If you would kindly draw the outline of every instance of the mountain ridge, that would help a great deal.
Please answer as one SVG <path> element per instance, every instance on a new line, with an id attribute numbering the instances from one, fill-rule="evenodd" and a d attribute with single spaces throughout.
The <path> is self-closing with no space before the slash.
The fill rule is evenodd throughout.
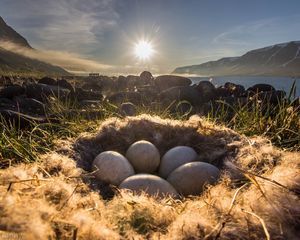
<path id="1" fill-rule="evenodd" d="M 27 57 L 11 51 L 7 50 L 0 45 L 0 75 L 10 74 L 14 74 L 35 75 L 35 74 L 42 75 L 60 76 L 63 75 L 71 75 L 66 70 L 60 67 L 38 60 Z M 34 50 L 25 38 L 8 25 L 0 15 L 0 41 L 13 43 L 23 48 L 26 48 Z"/>
<path id="2" fill-rule="evenodd" d="M 12 42 L 19 45 L 23 47 L 32 48 L 26 39 L 12 28 L 8 25 L 6 23 L 2 17 L 0 15 L 0 39 L 4 41 L 7 41 Z"/>
<path id="3" fill-rule="evenodd" d="M 261 75 L 272 76 L 300 76 L 300 41 L 292 41 L 290 42 L 282 43 L 248 51 L 244 55 L 237 57 L 226 57 L 213 61 L 205 62 L 205 63 L 186 66 L 176 68 L 172 73 L 175 74 L 190 74 L 212 76 L 231 76 L 240 75 L 257 76 Z"/>

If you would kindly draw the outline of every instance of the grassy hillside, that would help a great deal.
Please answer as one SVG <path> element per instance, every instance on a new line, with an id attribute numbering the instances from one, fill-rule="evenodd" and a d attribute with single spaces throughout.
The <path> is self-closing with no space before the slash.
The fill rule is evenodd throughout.
<path id="1" fill-rule="evenodd" d="M 53 76 L 70 75 L 70 73 L 59 67 L 46 63 L 37 60 L 31 59 L 15 53 L 8 51 L 5 50 L 0 47 L 0 74 L 3 75 L 48 75 Z"/>

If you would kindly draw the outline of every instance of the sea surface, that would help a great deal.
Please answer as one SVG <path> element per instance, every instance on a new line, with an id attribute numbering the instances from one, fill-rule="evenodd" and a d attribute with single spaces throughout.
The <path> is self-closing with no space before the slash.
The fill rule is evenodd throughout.
<path id="1" fill-rule="evenodd" d="M 299 97 L 300 95 L 300 78 L 282 77 L 272 77 L 260 76 L 262 77 L 256 76 L 231 76 L 233 77 L 227 76 L 223 76 L 225 77 L 190 77 L 190 79 L 194 82 L 192 83 L 197 83 L 201 81 L 210 81 L 215 85 L 218 87 L 223 85 L 227 82 L 230 82 L 242 85 L 247 89 L 247 88 L 252 86 L 256 84 L 263 83 L 272 85 L 276 90 L 282 90 L 286 91 L 288 97 L 292 86 L 295 81 L 296 85 L 295 97 Z"/>

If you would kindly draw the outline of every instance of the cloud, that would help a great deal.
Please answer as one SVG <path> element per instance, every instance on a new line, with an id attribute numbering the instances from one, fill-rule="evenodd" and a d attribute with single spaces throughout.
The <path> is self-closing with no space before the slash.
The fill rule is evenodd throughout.
<path id="1" fill-rule="evenodd" d="M 240 47 L 255 47 L 259 44 L 263 46 L 265 45 L 269 45 L 274 42 L 274 40 L 283 42 L 287 41 L 298 40 L 299 38 L 300 19 L 300 15 L 292 15 L 290 16 L 269 18 L 267 19 L 262 19 L 234 27 L 231 29 L 220 34 L 213 39 L 213 44 L 218 44 L 235 46 Z M 295 39 L 291 39 L 292 36 Z"/>
<path id="2" fill-rule="evenodd" d="M 63 68 L 72 73 L 79 75 L 86 74 L 90 72 L 99 72 L 102 74 L 112 75 L 110 74 L 119 75 L 137 74 L 145 70 L 150 71 L 154 73 L 163 73 L 159 65 L 151 64 L 151 66 L 143 64 L 139 62 L 131 65 L 109 65 L 100 63 L 96 61 L 91 60 L 84 58 L 77 54 L 59 51 L 30 49 L 25 47 L 20 46 L 14 43 L 6 41 L 0 41 L 0 48 L 16 53 L 29 58 L 38 60 L 55 65 L 59 66 Z"/>
<path id="3" fill-rule="evenodd" d="M 249 41 L 253 36 L 257 37 L 257 33 L 263 31 L 274 24 L 274 19 L 264 19 L 257 21 L 253 22 L 243 25 L 237 26 L 230 30 L 222 33 L 217 36 L 213 39 L 213 43 L 220 43 L 228 45 L 236 45 L 245 46 L 249 45 Z"/>
<path id="4" fill-rule="evenodd" d="M 94 71 L 105 72 L 109 72 L 113 67 L 109 65 L 99 63 L 95 61 L 83 58 L 76 54 L 64 52 L 57 51 L 43 50 L 39 50 L 26 48 L 10 42 L 4 41 L 0 41 L 0 47 L 4 49 L 24 56 L 33 59 L 39 60 L 45 62 L 62 67 L 67 70 L 73 72 L 90 72 Z"/>
<path id="5" fill-rule="evenodd" d="M 50 49 L 69 51 L 83 54 L 87 54 L 102 45 L 102 41 L 106 31 L 108 31 L 115 27 L 119 18 L 118 13 L 114 10 L 115 0 L 59 0 L 55 1 L 43 0 L 26 0 L 18 1 L 4 0 L 3 6 L 6 8 L 6 14 L 18 21 L 22 21 L 23 29 L 18 29 L 26 36 L 30 36 L 29 40 L 34 47 L 51 50 Z M 16 14 L 16 9 L 22 10 L 22 14 Z"/>

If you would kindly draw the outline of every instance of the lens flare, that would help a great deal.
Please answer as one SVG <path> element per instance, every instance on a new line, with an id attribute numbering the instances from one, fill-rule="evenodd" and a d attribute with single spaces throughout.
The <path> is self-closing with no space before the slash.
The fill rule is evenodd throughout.
<path id="1" fill-rule="evenodd" d="M 151 58 L 154 52 L 154 51 L 153 47 L 151 43 L 143 40 L 141 40 L 135 44 L 134 53 L 138 59 L 139 58 L 141 60 L 147 60 Z"/>

